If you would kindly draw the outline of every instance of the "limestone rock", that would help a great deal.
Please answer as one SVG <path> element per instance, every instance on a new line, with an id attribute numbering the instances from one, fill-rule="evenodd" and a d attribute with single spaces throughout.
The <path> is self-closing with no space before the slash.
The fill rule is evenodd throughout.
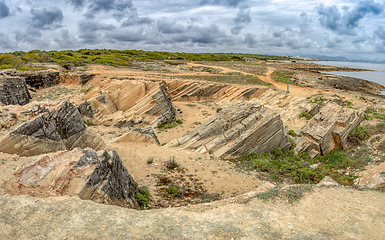
<path id="1" fill-rule="evenodd" d="M 119 143 L 120 142 L 142 142 L 155 143 L 158 145 L 160 145 L 160 143 L 156 135 L 151 126 L 147 126 L 149 127 L 141 128 L 135 128 L 129 132 L 118 138 L 115 142 Z"/>
<path id="2" fill-rule="evenodd" d="M 1 76 L 0 74 L 0 102 L 5 105 L 24 105 L 30 102 L 31 96 L 25 81 L 24 78 L 18 77 L 13 77 L 5 75 Z"/>
<path id="3" fill-rule="evenodd" d="M 329 176 L 325 176 L 317 185 L 318 186 L 341 186 L 341 185 L 330 177 Z"/>
<path id="4" fill-rule="evenodd" d="M 379 164 L 369 164 L 364 171 L 359 172 L 359 178 L 355 179 L 355 185 L 359 187 L 364 187 L 373 188 L 384 189 L 385 187 L 385 162 L 383 162 Z"/>
<path id="5" fill-rule="evenodd" d="M 103 82 L 96 86 L 88 92 L 85 98 L 90 103 L 94 116 L 88 120 L 96 125 L 112 125 L 120 127 L 131 127 L 137 124 L 150 125 L 156 126 L 160 124 L 175 120 L 175 109 L 169 97 L 169 91 L 165 85 L 161 82 L 138 81 L 118 80 L 111 80 Z"/>
<path id="6" fill-rule="evenodd" d="M 30 194 L 38 184 L 38 188 L 43 189 L 42 194 L 79 196 L 82 200 L 91 200 L 98 203 L 113 205 L 136 209 L 140 208 L 136 195 L 139 191 L 138 185 L 127 171 L 118 155 L 114 150 L 110 151 L 105 151 L 99 156 L 94 150 L 90 149 L 82 150 L 78 148 L 71 151 L 64 151 L 52 154 L 46 154 L 35 157 L 26 158 L 15 170 L 20 186 L 17 188 L 22 190 L 21 194 Z"/>
<path id="7" fill-rule="evenodd" d="M 296 142 L 297 145 L 295 149 L 296 153 L 305 152 L 309 152 L 313 158 L 314 157 L 320 154 L 325 154 L 335 149 L 346 147 L 347 137 L 352 130 L 361 123 L 364 118 L 364 112 L 359 113 L 353 109 L 347 108 L 343 108 L 334 102 L 329 102 L 321 109 L 319 113 L 309 120 L 301 130 L 303 132 L 303 136 Z"/>
<path id="8" fill-rule="evenodd" d="M 218 157 L 236 157 L 252 153 L 261 154 L 272 150 L 278 146 L 284 150 L 289 149 L 290 145 L 287 135 L 284 132 L 282 121 L 278 113 L 255 102 L 240 101 L 223 110 L 222 110 L 211 118 L 190 132 L 178 139 L 175 139 L 166 145 L 171 146 L 178 147 L 182 149 L 187 148 L 192 148 L 199 152 L 204 153 L 206 152 L 211 153 Z"/>
<path id="9" fill-rule="evenodd" d="M 104 148 L 105 144 L 101 136 L 94 132 L 85 125 L 78 110 L 74 105 L 67 101 L 65 101 L 54 110 L 48 113 L 45 113 L 37 117 L 32 121 L 24 124 L 0 140 L 0 151 L 8 153 L 27 156 L 63 150 L 71 150 L 77 147 L 84 148 L 89 147 L 98 150 Z"/>

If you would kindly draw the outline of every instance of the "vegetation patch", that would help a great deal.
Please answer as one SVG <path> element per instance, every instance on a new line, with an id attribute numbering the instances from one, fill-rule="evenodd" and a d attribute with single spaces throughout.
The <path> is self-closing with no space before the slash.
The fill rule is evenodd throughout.
<path id="1" fill-rule="evenodd" d="M 140 188 L 139 193 L 136 194 L 136 197 L 139 203 L 143 210 L 149 206 L 150 198 L 150 194 L 148 188 L 144 186 Z"/>
<path id="2" fill-rule="evenodd" d="M 338 182 L 343 185 L 352 185 L 355 178 L 358 178 L 353 174 L 356 170 L 361 169 L 366 166 L 371 159 L 367 155 L 362 153 L 362 151 L 357 151 L 356 153 L 350 154 L 343 150 L 334 150 L 322 156 L 319 156 L 313 159 L 306 153 L 295 154 L 294 151 L 286 151 L 282 152 L 279 147 L 268 153 L 259 155 L 255 154 L 246 155 L 229 161 L 233 162 L 239 167 L 248 170 L 252 170 L 258 172 L 261 178 L 279 183 L 285 181 L 298 184 L 312 184 L 317 183 L 322 180 L 325 176 L 329 176 Z"/>
<path id="3" fill-rule="evenodd" d="M 295 73 L 292 72 L 282 71 L 277 70 L 273 72 L 271 76 L 276 82 L 280 82 L 288 84 L 295 85 L 301 87 L 302 87 L 301 85 L 296 83 L 289 79 L 292 79 L 294 77 Z"/>
<path id="4" fill-rule="evenodd" d="M 267 55 L 247 54 L 219 53 L 189 53 L 153 51 L 131 50 L 94 49 L 80 49 L 78 50 L 46 51 L 42 50 L 34 50 L 27 52 L 19 51 L 8 53 L 0 53 L 0 69 L 6 69 L 15 68 L 22 71 L 31 70 L 41 70 L 32 66 L 32 63 L 57 63 L 67 70 L 71 70 L 72 66 L 76 67 L 88 64 L 101 64 L 113 66 L 134 66 L 136 62 L 147 62 L 165 60 L 169 63 L 174 60 L 195 61 L 244 61 L 245 58 L 251 57 L 260 60 L 289 60 L 293 58 Z M 210 71 L 210 69 L 205 69 L 206 71 Z"/>
<path id="5" fill-rule="evenodd" d="M 325 105 L 328 100 L 325 98 L 324 97 L 322 93 L 317 94 L 313 95 L 309 97 L 306 98 L 312 103 L 315 103 L 322 107 L 323 106 Z"/>
<path id="6" fill-rule="evenodd" d="M 304 117 L 308 120 L 309 120 L 314 116 L 306 112 L 301 112 L 298 117 L 301 119 L 303 117 Z"/>
<path id="7" fill-rule="evenodd" d="M 314 186 L 310 185 L 293 185 L 295 186 L 291 186 L 283 188 L 279 187 L 275 187 L 265 192 L 257 194 L 256 197 L 261 200 L 265 201 L 272 201 L 278 199 L 283 199 L 292 204 L 299 201 L 299 200 L 303 198 L 304 194 L 307 192 L 311 192 Z"/>
<path id="8" fill-rule="evenodd" d="M 354 143 L 357 144 L 361 145 L 364 141 L 368 140 L 370 136 L 370 130 L 364 126 L 357 126 L 357 127 L 353 129 L 350 133 L 348 137 L 349 140 Z"/>

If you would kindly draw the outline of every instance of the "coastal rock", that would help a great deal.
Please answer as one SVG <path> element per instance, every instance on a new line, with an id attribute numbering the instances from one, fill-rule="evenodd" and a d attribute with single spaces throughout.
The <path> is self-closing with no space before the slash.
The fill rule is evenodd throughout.
<path id="1" fill-rule="evenodd" d="M 89 147 L 98 150 L 104 148 L 105 144 L 100 135 L 95 133 L 85 125 L 77 108 L 72 103 L 65 101 L 53 111 L 40 115 L 30 122 L 24 124 L 0 140 L 0 151 L 7 153 L 16 154 L 26 156 L 30 156 L 35 154 L 39 154 L 64 150 L 71 150 L 77 147 L 84 148 Z"/>
<path id="2" fill-rule="evenodd" d="M 101 83 L 90 90 L 85 97 L 90 103 L 94 116 L 87 120 L 96 125 L 114 125 L 120 127 L 131 127 L 138 123 L 156 126 L 171 121 L 175 121 L 175 109 L 169 97 L 169 91 L 165 85 L 161 82 L 135 81 L 121 80 L 123 81 L 110 80 Z"/>
<path id="3" fill-rule="evenodd" d="M 26 84 L 34 88 L 49 87 L 55 85 L 58 81 L 59 71 L 55 70 L 32 71 L 22 71 L 10 70 L 6 70 L 4 73 L 7 75 L 21 77 L 25 79 Z"/>
<path id="4" fill-rule="evenodd" d="M 39 195 L 38 190 L 42 190 L 42 197 L 45 194 L 58 196 L 63 195 L 78 196 L 84 200 L 90 200 L 99 203 L 137 209 L 140 208 L 136 195 L 139 191 L 138 185 L 127 171 L 118 155 L 114 150 L 108 151 L 103 151 L 100 156 L 93 150 L 88 148 L 84 150 L 78 148 L 71 151 L 64 151 L 52 154 L 44 154 L 37 157 L 30 157 L 25 159 L 17 168 L 15 172 L 20 185 L 16 188 L 20 190 L 19 194 L 31 194 L 33 191 Z"/>
<path id="5" fill-rule="evenodd" d="M 178 139 L 176 139 L 167 144 L 167 146 L 177 147 L 181 149 L 190 148 L 202 153 L 208 152 L 217 157 L 222 157 L 226 158 L 235 157 L 252 153 L 260 154 L 268 152 L 279 146 L 283 151 L 291 147 L 287 136 L 284 132 L 282 121 L 278 113 L 255 102 L 240 101 L 223 110 L 222 110 L 211 118 L 190 132 Z"/>
<path id="6" fill-rule="evenodd" d="M 4 75 L 0 76 L 0 102 L 5 105 L 23 105 L 28 104 L 31 98 L 29 91 L 24 78 L 19 77 L 15 77 Z"/>
<path id="7" fill-rule="evenodd" d="M 85 116 L 89 118 L 92 118 L 94 115 L 91 105 L 89 101 L 85 101 L 79 105 L 78 108 L 80 114 Z"/>
<path id="8" fill-rule="evenodd" d="M 158 145 L 160 145 L 160 143 L 156 135 L 151 126 L 147 126 L 149 127 L 141 128 L 135 128 L 117 139 L 115 142 L 142 142 L 155 143 Z"/>
<path id="9" fill-rule="evenodd" d="M 364 113 L 355 111 L 355 110 L 348 108 L 343 108 L 334 102 L 329 102 L 310 120 L 305 124 L 301 130 L 303 136 L 297 140 L 295 151 L 298 153 L 305 152 L 309 152 L 312 157 L 314 157 L 320 154 L 325 154 L 335 149 L 342 148 L 346 148 L 347 138 L 350 132 L 364 120 Z"/>
<path id="10" fill-rule="evenodd" d="M 385 189 L 385 162 L 383 162 L 379 164 L 372 164 L 368 165 L 364 171 L 359 172 L 359 176 L 360 177 L 355 180 L 355 185 L 359 187 L 375 188 L 380 189 Z"/>

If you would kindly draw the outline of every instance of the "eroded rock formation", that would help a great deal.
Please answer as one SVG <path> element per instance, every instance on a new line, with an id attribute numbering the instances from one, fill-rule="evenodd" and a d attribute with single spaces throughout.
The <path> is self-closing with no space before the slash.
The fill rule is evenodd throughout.
<path id="1" fill-rule="evenodd" d="M 25 81 L 24 78 L 19 77 L 15 77 L 4 75 L 0 75 L 0 102 L 5 105 L 24 105 L 30 102 L 31 96 Z"/>
<path id="2" fill-rule="evenodd" d="M 183 149 L 190 148 L 202 153 L 206 152 L 211 153 L 218 157 L 236 157 L 252 153 L 261 154 L 272 150 L 277 147 L 279 147 L 284 150 L 290 148 L 290 144 L 287 136 L 284 132 L 282 121 L 278 113 L 255 102 L 240 101 L 223 110 L 222 110 L 204 123 L 182 137 L 174 140 L 166 145 L 176 147 Z"/>
<path id="3" fill-rule="evenodd" d="M 100 84 L 89 91 L 85 98 L 90 103 L 94 117 L 86 117 L 85 120 L 98 125 L 114 125 L 120 127 L 130 127 L 140 123 L 147 125 L 157 125 L 171 121 L 175 121 L 175 109 L 168 95 L 168 90 L 162 82 L 136 81 L 130 81 L 126 80 L 120 81 L 115 81 L 111 80 Z"/>
<path id="4" fill-rule="evenodd" d="M 147 126 L 149 127 L 141 128 L 135 128 L 117 139 L 115 142 L 142 142 L 155 143 L 158 145 L 160 145 L 160 143 L 156 135 L 151 126 Z"/>
<path id="5" fill-rule="evenodd" d="M 364 112 L 359 113 L 355 110 L 348 108 L 344 108 L 333 102 L 329 102 L 301 129 L 303 136 L 297 141 L 297 145 L 295 149 L 296 153 L 307 152 L 313 157 L 314 157 L 320 154 L 325 154 L 335 149 L 346 147 L 347 137 L 352 130 L 361 123 L 364 118 Z"/>
<path id="6" fill-rule="evenodd" d="M 41 196 L 48 195 L 63 195 L 78 196 L 84 200 L 91 200 L 98 203 L 113 205 L 136 209 L 140 208 L 136 195 L 139 191 L 138 185 L 127 171 L 118 155 L 114 150 L 110 151 L 103 151 L 100 157 L 94 150 L 90 149 L 82 150 L 78 148 L 71 151 L 64 151 L 52 154 L 46 154 L 36 157 L 25 158 L 15 171 L 20 185 L 15 188 L 20 189 L 20 194 L 30 193 L 38 184 L 38 189 L 44 189 Z"/>
<path id="7" fill-rule="evenodd" d="M 35 154 L 39 154 L 64 150 L 71 150 L 77 147 L 84 148 L 89 147 L 98 150 L 104 148 L 105 144 L 100 135 L 94 132 L 85 125 L 78 110 L 74 105 L 67 101 L 65 101 L 53 111 L 40 115 L 30 122 L 24 124 L 0 140 L 0 151 L 7 153 L 16 154 L 24 156 L 30 156 Z"/>
<path id="8" fill-rule="evenodd" d="M 11 76 L 16 76 L 24 78 L 26 83 L 30 86 L 34 88 L 49 87 L 54 85 L 58 82 L 57 81 L 59 75 L 59 71 L 55 70 L 30 71 L 24 71 L 8 70 L 4 72 L 4 73 Z"/>

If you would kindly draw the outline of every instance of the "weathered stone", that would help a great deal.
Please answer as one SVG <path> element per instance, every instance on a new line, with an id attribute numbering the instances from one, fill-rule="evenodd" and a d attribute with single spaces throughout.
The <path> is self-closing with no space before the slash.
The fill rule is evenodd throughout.
<path id="1" fill-rule="evenodd" d="M 65 101 L 57 108 L 49 113 L 45 113 L 32 121 L 24 124 L 0 140 L 0 151 L 8 153 L 15 153 L 21 155 L 27 155 L 39 154 L 63 150 L 70 150 L 77 147 L 84 148 L 89 147 L 98 150 L 103 148 L 105 144 L 100 135 L 97 134 L 90 129 L 85 125 L 77 108 L 72 103 Z"/>
<path id="2" fill-rule="evenodd" d="M 79 193 L 79 197 L 84 200 L 88 200 L 89 199 L 95 202 L 125 207 L 139 209 L 139 204 L 136 195 L 139 191 L 138 184 L 133 179 L 124 166 L 115 150 L 109 151 L 111 152 L 104 151 L 100 159 L 100 163 L 88 178 L 89 180 Z"/>
<path id="3" fill-rule="evenodd" d="M 152 125 L 154 126 L 171 121 L 175 121 L 175 109 L 169 97 L 169 91 L 163 83 L 144 81 L 112 81 L 106 81 L 96 86 L 88 92 L 84 98 L 90 102 L 94 115 L 89 121 L 96 125 L 113 125 L 119 127 L 132 127 L 137 124 Z"/>
<path id="4" fill-rule="evenodd" d="M 42 189 L 49 191 L 41 194 L 78 196 L 84 200 L 91 200 L 95 202 L 100 203 L 138 209 L 139 205 L 136 195 L 139 191 L 138 185 L 127 171 L 118 155 L 114 150 L 108 151 L 103 151 L 100 157 L 93 149 L 73 149 L 75 150 L 41 155 L 37 157 L 33 157 L 25 158 L 23 162 L 18 166 L 15 172 L 20 184 L 21 193 L 27 194 L 31 192 L 35 183 Z"/>
<path id="5" fill-rule="evenodd" d="M 90 118 L 92 118 L 94 115 L 91 105 L 89 101 L 85 101 L 78 106 L 78 111 L 79 109 L 80 114 Z"/>
<path id="6" fill-rule="evenodd" d="M 13 77 L 5 75 L 1 76 L 0 77 L 0 102 L 5 105 L 24 105 L 30 102 L 31 96 L 29 92 L 28 88 L 25 82 L 24 78 L 18 77 Z"/>
<path id="7" fill-rule="evenodd" d="M 9 70 L 5 73 L 11 76 L 17 76 L 25 78 L 25 83 L 34 88 L 49 87 L 54 85 L 57 84 L 58 77 L 59 75 L 59 71 L 55 70 L 32 71 L 21 71 Z"/>
<path id="8" fill-rule="evenodd" d="M 341 186 L 341 185 L 330 177 L 329 176 L 325 176 L 317 185 L 318 186 Z"/>
<path id="9" fill-rule="evenodd" d="M 151 126 L 147 126 L 149 127 L 141 128 L 135 128 L 129 132 L 118 138 L 115 142 L 142 142 L 155 143 L 159 145 L 160 145 L 160 143 L 156 135 Z"/>
<path id="10" fill-rule="evenodd" d="M 346 148 L 347 138 L 350 132 L 364 120 L 364 112 L 359 113 L 353 109 L 347 108 L 343 108 L 336 103 L 332 102 L 329 102 L 321 109 L 319 113 L 312 118 L 300 131 L 303 132 L 303 136 L 297 141 L 295 150 L 297 153 L 306 152 L 312 152 L 312 157 L 321 154 L 325 154 L 335 149 L 342 148 Z"/>
<path id="11" fill-rule="evenodd" d="M 202 153 L 206 152 L 211 153 L 218 157 L 236 157 L 252 153 L 261 154 L 272 150 L 277 147 L 279 147 L 285 150 L 291 147 L 287 135 L 284 133 L 282 121 L 278 113 L 255 102 L 240 101 L 221 111 L 198 127 L 180 138 L 172 141 L 166 145 L 182 148 L 192 148 Z"/>

